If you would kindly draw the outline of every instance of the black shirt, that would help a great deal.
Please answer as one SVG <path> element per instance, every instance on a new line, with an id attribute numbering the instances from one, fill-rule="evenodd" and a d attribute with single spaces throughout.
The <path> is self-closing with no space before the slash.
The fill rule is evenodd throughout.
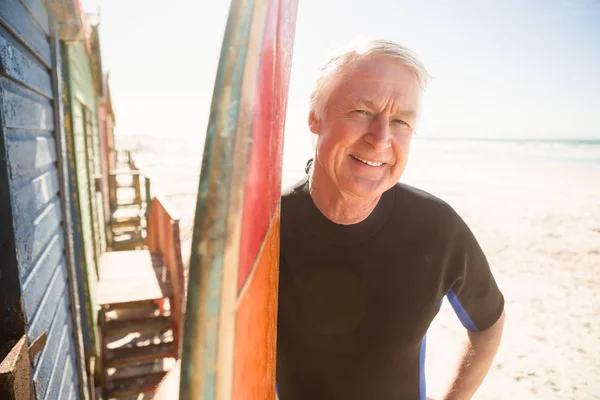
<path id="1" fill-rule="evenodd" d="M 277 378 L 278 392 L 280 400 L 335 399 L 394 399 L 425 399 L 424 363 L 426 331 L 440 308 L 443 297 L 447 296 L 464 326 L 471 330 L 484 330 L 495 323 L 503 311 L 504 299 L 495 282 L 484 254 L 468 227 L 453 209 L 440 199 L 404 184 L 398 184 L 384 193 L 373 212 L 362 222 L 351 225 L 335 224 L 324 216 L 314 204 L 308 190 L 308 180 L 304 179 L 281 197 L 281 241 L 277 355 Z"/>

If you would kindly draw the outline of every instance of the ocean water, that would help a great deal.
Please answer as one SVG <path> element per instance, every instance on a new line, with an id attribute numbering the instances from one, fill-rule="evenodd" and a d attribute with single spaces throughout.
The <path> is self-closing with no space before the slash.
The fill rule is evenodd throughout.
<path id="1" fill-rule="evenodd" d="M 555 175 L 563 179 L 567 175 L 585 171 L 597 171 L 600 167 L 600 140 L 525 140 L 445 139 L 418 137 L 413 138 L 408 164 L 401 181 L 413 184 L 442 187 L 483 185 L 502 187 L 511 186 L 525 190 L 532 185 L 536 187 L 560 183 L 551 179 Z M 198 182 L 203 151 L 203 143 L 189 140 L 136 136 L 122 136 L 117 139 L 120 148 L 133 150 L 140 167 L 155 180 L 156 185 L 170 196 L 188 195 L 196 192 Z M 282 186 L 287 187 L 303 177 L 306 163 L 313 155 L 308 137 L 291 139 L 288 135 L 285 149 L 282 178 Z"/>
<path id="2" fill-rule="evenodd" d="M 544 140 L 488 140 L 466 139 L 440 139 L 415 137 L 412 143 L 408 163 L 401 181 L 426 189 L 430 189 L 440 195 L 469 188 L 486 187 L 491 190 L 505 188 L 511 188 L 524 191 L 552 189 L 558 183 L 567 179 L 578 179 L 582 172 L 600 170 L 600 140 L 564 140 L 560 141 Z M 304 166 L 311 153 L 303 149 L 297 153 L 291 150 L 287 151 L 284 161 L 283 182 L 284 187 L 291 184 L 304 174 Z"/>
<path id="3" fill-rule="evenodd" d="M 528 163 L 544 162 L 549 163 L 575 163 L 590 166 L 600 167 L 600 140 L 548 140 L 480 139 L 448 139 L 418 138 L 413 142 L 418 152 L 426 151 L 436 153 L 440 155 L 461 157 L 473 161 L 502 161 L 506 162 L 511 160 Z"/>

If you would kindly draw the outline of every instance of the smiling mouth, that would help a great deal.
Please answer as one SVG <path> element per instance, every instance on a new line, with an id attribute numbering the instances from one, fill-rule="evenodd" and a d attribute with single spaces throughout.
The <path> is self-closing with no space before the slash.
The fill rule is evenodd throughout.
<path id="1" fill-rule="evenodd" d="M 353 159 L 361 162 L 365 164 L 370 166 L 377 167 L 384 165 L 386 163 L 371 161 L 352 155 L 350 155 Z"/>

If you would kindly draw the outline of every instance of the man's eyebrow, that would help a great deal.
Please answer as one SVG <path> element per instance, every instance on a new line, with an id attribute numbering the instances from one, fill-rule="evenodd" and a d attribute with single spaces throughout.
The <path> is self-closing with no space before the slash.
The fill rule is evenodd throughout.
<path id="1" fill-rule="evenodd" d="M 405 118 L 416 118 L 417 116 L 417 115 L 416 111 L 412 110 L 401 110 L 399 111 L 394 113 L 395 116 L 399 116 Z"/>
<path id="2" fill-rule="evenodd" d="M 416 118 L 417 114 L 417 112 L 413 110 L 407 109 L 409 110 L 398 110 L 393 113 L 394 116 L 397 116 L 405 118 Z M 367 108 L 375 109 L 378 108 L 376 104 L 373 101 L 364 99 L 357 99 L 356 102 L 358 105 L 363 106 Z"/>

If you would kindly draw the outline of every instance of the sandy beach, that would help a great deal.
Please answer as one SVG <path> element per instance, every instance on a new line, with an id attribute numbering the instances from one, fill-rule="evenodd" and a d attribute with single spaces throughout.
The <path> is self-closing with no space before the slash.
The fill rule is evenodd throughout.
<path id="1" fill-rule="evenodd" d="M 468 173 L 466 166 L 447 164 L 446 168 L 439 170 L 436 179 L 426 179 L 417 172 L 406 175 L 406 180 L 447 200 L 467 222 L 474 232 L 486 254 L 505 296 L 507 317 L 502 344 L 489 375 L 475 398 L 482 399 L 600 399 L 600 238 L 600 170 L 578 165 L 484 165 Z M 440 394 L 457 354 L 457 342 L 466 338 L 450 306 L 445 302 L 428 335 L 427 373 L 430 395 L 434 398 Z"/>
<path id="2" fill-rule="evenodd" d="M 442 151 L 432 154 L 427 147 L 415 142 L 408 168 L 402 180 L 442 198 L 455 208 L 474 232 L 486 254 L 505 297 L 507 318 L 502 344 L 488 376 L 475 398 L 492 400 L 499 399 L 600 399 L 600 247 L 600 167 L 587 164 L 524 159 L 487 158 L 479 156 L 461 157 Z M 152 193 L 163 195 L 178 213 L 181 221 L 182 249 L 185 261 L 189 257 L 202 145 L 172 140 L 122 136 L 118 143 L 121 149 L 131 149 L 140 169 L 152 178 Z M 428 334 L 426 371 L 429 397 L 436 400 L 441 395 L 466 336 L 451 307 L 445 301 Z M 304 165 L 284 166 L 284 183 L 291 183 L 301 176 Z"/>

